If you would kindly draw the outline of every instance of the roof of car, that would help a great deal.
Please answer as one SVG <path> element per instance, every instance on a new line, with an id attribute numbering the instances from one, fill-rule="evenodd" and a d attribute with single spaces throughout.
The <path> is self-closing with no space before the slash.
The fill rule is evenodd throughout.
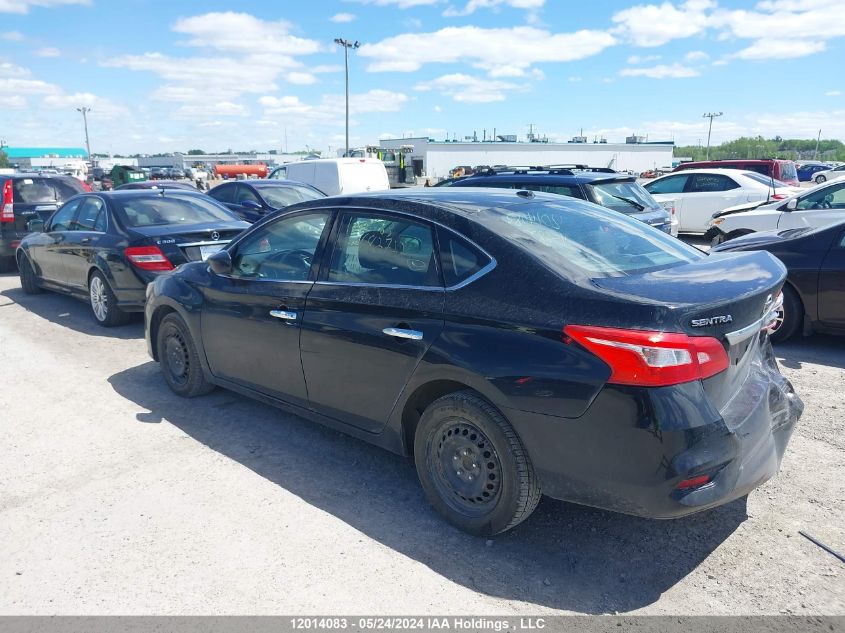
<path id="1" fill-rule="evenodd" d="M 628 174 L 616 172 L 601 172 L 558 170 L 525 170 L 513 171 L 502 170 L 490 173 L 479 173 L 459 179 L 460 183 L 483 182 L 484 180 L 497 181 L 520 179 L 541 179 L 549 182 L 585 184 L 601 181 L 635 180 L 635 177 Z"/>
<path id="2" fill-rule="evenodd" d="M 127 198 L 134 197 L 151 198 L 157 196 L 169 197 L 180 196 L 202 196 L 207 198 L 204 193 L 192 190 L 179 188 L 160 188 L 158 189 L 145 188 L 141 189 L 131 189 L 93 192 L 85 192 L 91 195 L 96 195 L 107 198 Z"/>
<path id="3" fill-rule="evenodd" d="M 696 168 L 694 169 L 687 169 L 680 172 L 669 172 L 657 178 L 660 179 L 665 179 L 666 177 L 701 173 L 702 174 L 711 174 L 718 175 L 735 176 L 738 174 L 742 175 L 749 170 L 726 168 Z M 751 172 L 765 177 L 765 174 L 759 174 L 759 172 Z"/>

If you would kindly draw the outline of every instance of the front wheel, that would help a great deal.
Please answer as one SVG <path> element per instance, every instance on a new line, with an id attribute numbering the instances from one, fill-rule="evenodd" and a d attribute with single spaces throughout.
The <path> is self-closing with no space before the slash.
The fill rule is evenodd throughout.
<path id="1" fill-rule="evenodd" d="M 156 343 L 157 347 L 157 354 L 164 378 L 171 390 L 178 395 L 185 397 L 193 397 L 206 394 L 212 391 L 216 387 L 206 379 L 195 344 L 185 323 L 181 317 L 176 314 L 169 314 L 162 320 L 158 330 Z"/>
<path id="2" fill-rule="evenodd" d="M 38 285 L 36 276 L 27 256 L 23 255 L 22 254 L 19 266 L 19 273 L 21 285 L 24 292 L 29 295 L 37 294 L 42 292 L 42 288 Z"/>
<path id="3" fill-rule="evenodd" d="M 473 535 L 492 535 L 506 531 L 524 521 L 536 508 L 541 494 L 537 477 L 525 448 L 508 421 L 488 402 L 474 392 L 463 391 L 444 396 L 430 405 L 423 414 L 415 433 L 415 464 L 423 489 L 430 504 L 452 524 Z"/>
<path id="4" fill-rule="evenodd" d="M 819 175 L 815 177 L 815 181 L 817 184 L 821 184 L 825 182 L 826 182 L 827 178 L 823 175 Z"/>
<path id="5" fill-rule="evenodd" d="M 117 298 L 102 273 L 96 271 L 91 276 L 89 283 L 89 303 L 95 318 L 98 324 L 105 327 L 112 327 L 126 324 L 131 318 L 130 314 L 120 309 L 117 304 Z"/>

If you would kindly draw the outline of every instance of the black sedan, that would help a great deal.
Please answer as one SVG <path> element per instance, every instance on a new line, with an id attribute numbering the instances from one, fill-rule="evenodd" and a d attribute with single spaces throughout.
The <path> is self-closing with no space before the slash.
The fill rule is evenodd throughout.
<path id="1" fill-rule="evenodd" d="M 31 228 L 36 231 L 21 242 L 16 252 L 22 287 L 29 295 L 48 289 L 88 299 L 98 324 L 105 326 L 119 325 L 127 321 L 130 312 L 143 310 L 146 284 L 158 275 L 186 262 L 203 260 L 220 249 L 248 226 L 214 201 L 198 193 L 159 190 L 98 193 L 76 196 L 56 211 L 45 224 L 40 220 L 31 222 Z"/>
<path id="2" fill-rule="evenodd" d="M 244 220 L 250 222 L 255 222 L 268 214 L 287 207 L 296 203 L 326 197 L 323 192 L 307 184 L 295 181 L 281 180 L 255 180 L 230 182 L 218 185 L 206 193 L 226 206 Z"/>
<path id="3" fill-rule="evenodd" d="M 836 223 L 822 228 L 797 228 L 754 233 L 731 240 L 713 248 L 711 252 L 768 251 L 780 259 L 786 266 L 788 273 L 787 281 L 783 289 L 783 305 L 771 338 L 776 342 L 786 340 L 800 331 L 808 334 L 814 331 L 836 334 L 845 334 L 845 223 Z"/>
<path id="4" fill-rule="evenodd" d="M 145 317 L 148 348 L 174 393 L 195 397 L 219 385 L 282 406 L 396 452 L 412 456 L 428 500 L 452 523 L 474 534 L 495 534 L 517 525 L 535 509 L 541 494 L 641 516 L 671 518 L 706 509 L 742 496 L 775 474 L 803 405 L 776 366 L 767 332 L 785 276 L 784 266 L 768 253 L 707 255 L 625 215 L 570 198 L 526 191 L 422 188 L 400 192 L 338 197 L 299 204 L 256 224 L 205 263 L 188 264 L 149 285 Z"/>
<path id="5" fill-rule="evenodd" d="M 182 182 L 178 181 L 157 179 L 123 184 L 115 189 L 119 191 L 144 189 L 142 190 L 159 189 L 177 189 L 196 192 L 198 191 L 194 185 L 187 182 Z"/>

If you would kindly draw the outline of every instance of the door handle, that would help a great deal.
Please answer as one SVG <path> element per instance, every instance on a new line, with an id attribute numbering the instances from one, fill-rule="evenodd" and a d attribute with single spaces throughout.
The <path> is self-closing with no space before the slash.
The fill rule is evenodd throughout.
<path id="1" fill-rule="evenodd" d="M 423 333 L 419 331 L 407 329 L 389 327 L 382 330 L 384 334 L 397 338 L 416 340 L 418 341 L 423 339 Z"/>
<path id="2" fill-rule="evenodd" d="M 292 321 L 297 319 L 297 312 L 284 310 L 271 310 L 269 313 L 271 317 L 278 318 L 284 320 L 288 320 Z"/>
<path id="3" fill-rule="evenodd" d="M 80 241 L 81 244 L 87 244 L 91 242 L 92 238 L 88 237 L 84 238 L 83 237 Z"/>

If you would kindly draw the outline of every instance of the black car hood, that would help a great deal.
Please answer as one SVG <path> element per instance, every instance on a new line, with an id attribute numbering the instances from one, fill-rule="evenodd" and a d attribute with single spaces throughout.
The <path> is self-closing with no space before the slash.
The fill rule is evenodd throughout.
<path id="1" fill-rule="evenodd" d="M 784 229 L 756 232 L 728 240 L 710 249 L 711 253 L 750 249 L 782 242 L 796 238 L 808 232 L 813 229 L 801 227 L 803 228 Z"/>

